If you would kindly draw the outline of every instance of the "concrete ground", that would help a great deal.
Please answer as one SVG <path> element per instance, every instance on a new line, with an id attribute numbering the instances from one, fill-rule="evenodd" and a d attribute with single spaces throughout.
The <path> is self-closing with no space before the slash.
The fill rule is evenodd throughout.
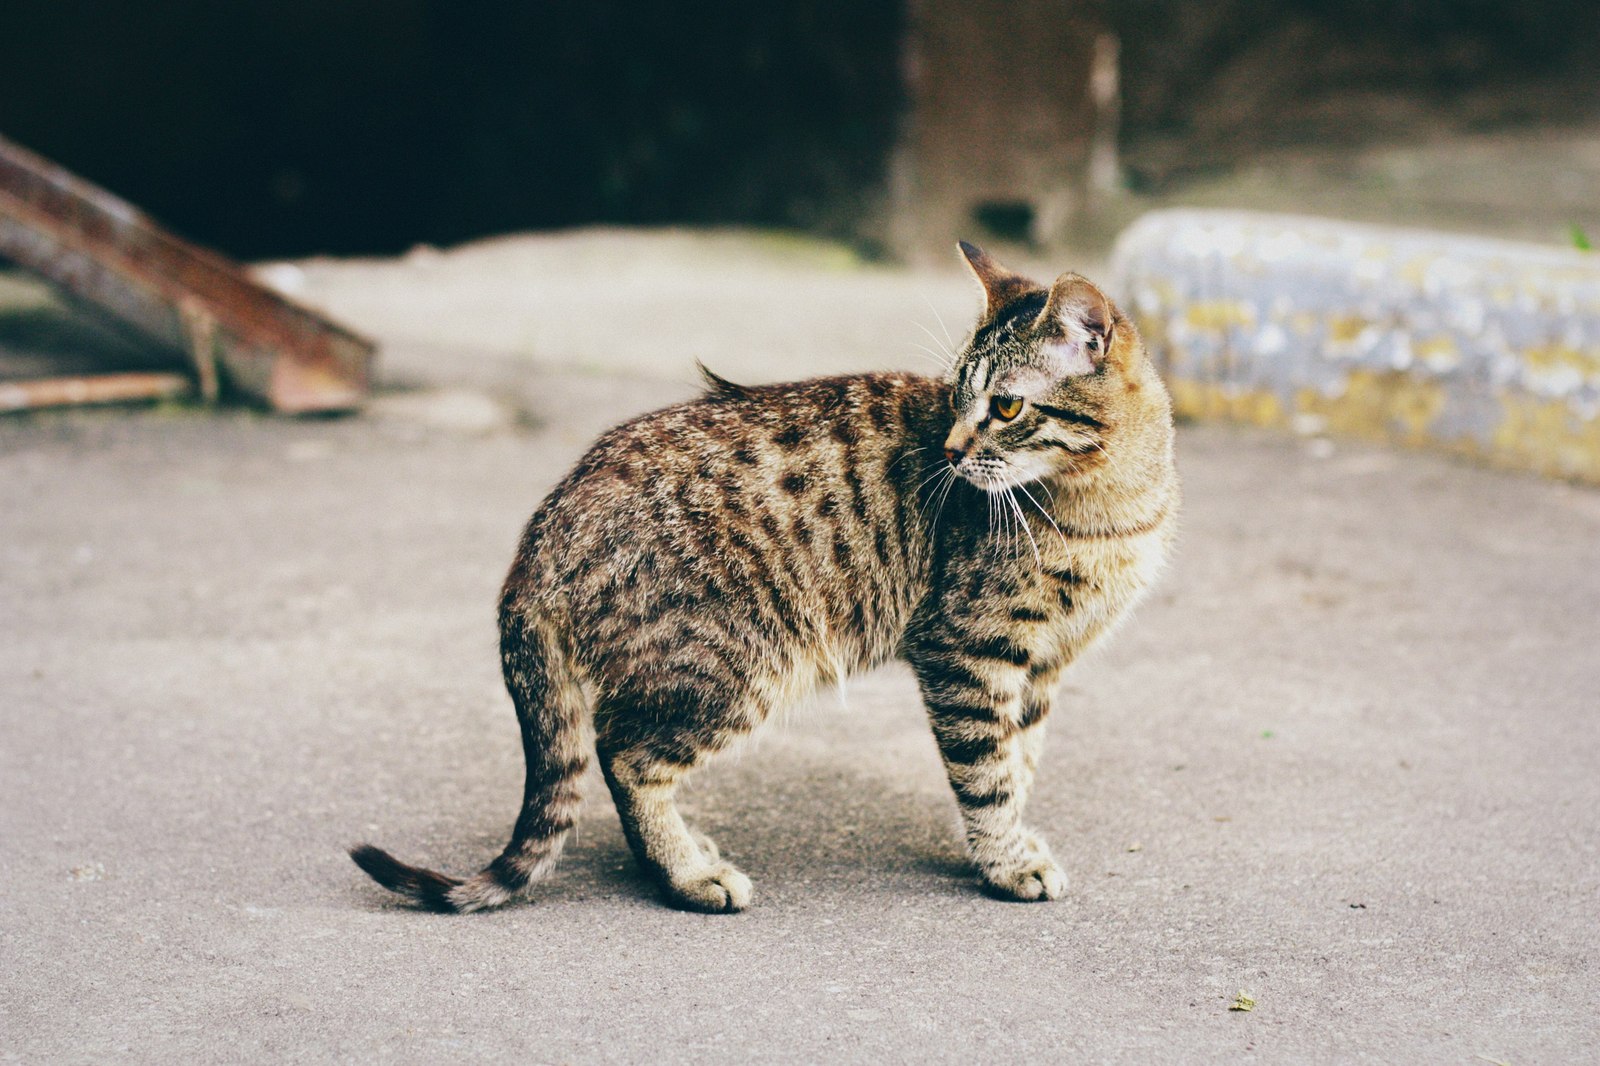
<path id="1" fill-rule="evenodd" d="M 954 807 L 907 673 L 889 668 L 824 697 L 693 781 L 686 809 L 756 881 L 756 907 L 735 917 L 666 910 L 636 872 L 599 781 L 563 865 L 531 904 L 449 918 L 410 911 L 358 873 L 342 849 L 362 838 L 455 873 L 476 870 L 506 839 L 521 787 L 516 727 L 498 681 L 492 604 L 522 521 L 601 427 L 688 393 L 691 355 L 745 380 L 917 361 L 923 330 L 962 329 L 975 296 L 960 277 L 902 275 L 737 239 L 602 234 L 536 239 L 393 263 L 297 265 L 276 279 L 386 339 L 386 391 L 363 418 L 305 421 L 181 408 L 0 418 L 0 1061 L 1039 1062 L 1582 1062 L 1600 1057 L 1600 626 L 1600 493 L 1411 454 L 1209 426 L 1180 431 L 1187 502 L 1181 551 L 1166 581 L 1113 643 L 1068 676 L 1031 813 L 1074 879 L 1065 901 L 1010 905 L 981 896 L 961 859 Z"/>

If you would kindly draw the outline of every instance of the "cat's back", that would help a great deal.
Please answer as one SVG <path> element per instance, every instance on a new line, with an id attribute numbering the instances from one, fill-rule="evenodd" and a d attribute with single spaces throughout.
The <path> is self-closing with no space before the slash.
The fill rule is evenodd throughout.
<path id="1" fill-rule="evenodd" d="M 919 483 L 938 467 L 944 385 L 916 374 L 877 373 L 744 388 L 713 378 L 702 397 L 640 416 L 604 433 L 534 515 L 507 583 L 505 604 L 537 602 L 562 614 L 574 628 L 613 644 L 665 624 L 700 625 L 738 613 L 748 622 L 754 638 L 835 644 L 845 633 L 857 634 L 836 654 L 854 662 L 882 658 L 909 604 L 926 545 L 915 500 Z"/>
<path id="2" fill-rule="evenodd" d="M 828 517 L 842 501 L 829 498 L 916 438 L 937 436 L 933 418 L 943 385 L 918 375 L 881 373 L 822 378 L 773 385 L 741 386 L 713 377 L 702 396 L 638 416 L 603 433 L 538 510 L 542 533 L 576 528 L 582 515 L 645 515 L 672 522 L 705 516 L 706 507 L 731 526 L 753 506 L 766 515 L 808 502 Z M 611 527 L 613 536 L 651 527 Z"/>

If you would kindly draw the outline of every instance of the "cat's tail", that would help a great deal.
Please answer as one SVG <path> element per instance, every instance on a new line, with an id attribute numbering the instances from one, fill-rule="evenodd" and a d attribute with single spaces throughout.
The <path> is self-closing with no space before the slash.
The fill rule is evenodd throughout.
<path id="1" fill-rule="evenodd" d="M 588 762 L 587 708 L 580 682 L 563 666 L 563 657 L 543 628 L 520 612 L 501 609 L 501 650 L 504 676 L 520 721 L 526 765 L 526 779 L 522 806 L 511 839 L 501 854 L 482 871 L 465 880 L 402 863 L 381 849 L 365 843 L 350 849 L 350 857 L 380 885 L 407 897 L 427 909 L 445 913 L 462 913 L 498 906 L 551 871 L 573 825 L 581 799 L 579 784 Z"/>

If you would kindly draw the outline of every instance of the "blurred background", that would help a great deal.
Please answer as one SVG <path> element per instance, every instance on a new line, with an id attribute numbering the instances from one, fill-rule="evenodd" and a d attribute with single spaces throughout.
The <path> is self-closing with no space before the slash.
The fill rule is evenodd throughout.
<path id="1" fill-rule="evenodd" d="M 0 253 L 29 268 L 0 268 L 0 738 L 0 983 L 0 1059 L 28 1062 L 899 1061 L 1582 1063 L 1600 1061 L 1600 741 L 1595 619 L 1600 587 L 1600 255 L 1580 249 L 1600 236 L 1600 4 L 1593 0 L 678 0 L 0 0 Z M 888 368 L 944 374 L 982 305 L 953 248 L 961 237 L 1040 278 L 1073 268 L 1103 284 L 1139 328 L 1174 397 L 1185 499 L 1179 557 L 1131 626 L 1068 675 L 1030 814 L 1072 870 L 1072 900 L 1044 909 L 995 906 L 974 892 L 943 771 L 908 671 L 879 670 L 694 780 L 685 811 L 758 881 L 758 906 L 729 926 L 657 908 L 595 778 L 581 831 L 537 904 L 458 924 L 391 909 L 342 852 L 362 837 L 459 873 L 503 845 L 524 769 L 494 650 L 495 597 L 527 515 L 607 426 L 699 392 L 695 361 L 746 384 Z M 145 224 L 139 212 L 251 266 L 240 269 Z M 26 148 L 122 198 L 83 187 Z"/>
<path id="2" fill-rule="evenodd" d="M 930 243 L 943 253 L 957 234 L 1036 243 L 1102 243 L 1143 206 L 1178 203 L 1307 208 L 1354 217 L 1413 220 L 1559 242 L 1571 223 L 1593 224 L 1600 177 L 1600 6 L 1586 0 L 1113 0 L 1100 3 L 974 0 L 753 0 L 740 4 L 443 0 L 155 0 L 10 0 L 0 34 L 0 132 L 131 200 L 183 234 L 242 258 L 389 253 L 512 231 L 602 223 L 706 223 L 788 227 L 845 239 L 867 254 L 914 258 Z"/>
<path id="3" fill-rule="evenodd" d="M 698 357 L 752 380 L 945 362 L 972 321 L 971 290 L 951 245 L 969 238 L 1038 277 L 1073 268 L 1101 280 L 1140 324 L 1185 413 L 1424 445 L 1600 482 L 1600 270 L 1574 256 L 1600 227 L 1600 6 L 1586 0 L 1095 0 L 753 0 L 743 4 L 529 3 L 516 0 L 245 0 L 232 4 L 19 1 L 8 5 L 0 38 L 0 135 L 111 191 L 183 236 L 256 265 L 256 280 L 378 342 L 380 385 L 427 382 L 445 365 L 521 393 L 530 367 L 586 367 L 681 380 Z M 281 411 L 356 407 L 372 383 L 355 340 L 334 338 L 343 354 L 269 363 L 252 355 L 287 343 L 241 318 L 239 279 L 198 283 L 184 256 L 146 235 L 135 250 L 116 206 L 96 224 L 113 260 L 154 266 L 143 307 L 74 254 L 83 233 L 43 252 L 36 236 L 0 233 L 0 255 L 11 255 L 157 343 L 149 359 L 30 279 L 0 275 L 0 380 L 163 362 L 186 350 L 202 396 L 232 391 Z M 1215 208 L 1337 219 L 1331 230 L 1284 219 L 1221 222 Z M 1426 229 L 1429 238 L 1382 237 L 1349 222 Z M 1483 238 L 1513 238 L 1544 249 L 1510 251 Z M 56 402 L 59 387 L 17 402 Z M 147 388 L 188 389 L 172 377 Z"/>

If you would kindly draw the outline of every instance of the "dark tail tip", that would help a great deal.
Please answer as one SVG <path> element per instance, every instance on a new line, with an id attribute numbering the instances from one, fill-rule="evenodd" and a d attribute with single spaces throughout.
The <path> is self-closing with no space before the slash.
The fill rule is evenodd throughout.
<path id="1" fill-rule="evenodd" d="M 463 882 L 437 872 L 404 864 L 383 850 L 369 844 L 362 844 L 349 849 L 351 859 L 381 886 L 411 899 L 426 909 L 440 913 L 455 913 L 458 909 L 449 897 L 449 892 Z"/>
<path id="2" fill-rule="evenodd" d="M 747 399 L 751 394 L 748 388 L 725 379 L 711 370 L 697 358 L 695 364 L 707 388 L 707 396 L 712 399 L 735 400 Z"/>

